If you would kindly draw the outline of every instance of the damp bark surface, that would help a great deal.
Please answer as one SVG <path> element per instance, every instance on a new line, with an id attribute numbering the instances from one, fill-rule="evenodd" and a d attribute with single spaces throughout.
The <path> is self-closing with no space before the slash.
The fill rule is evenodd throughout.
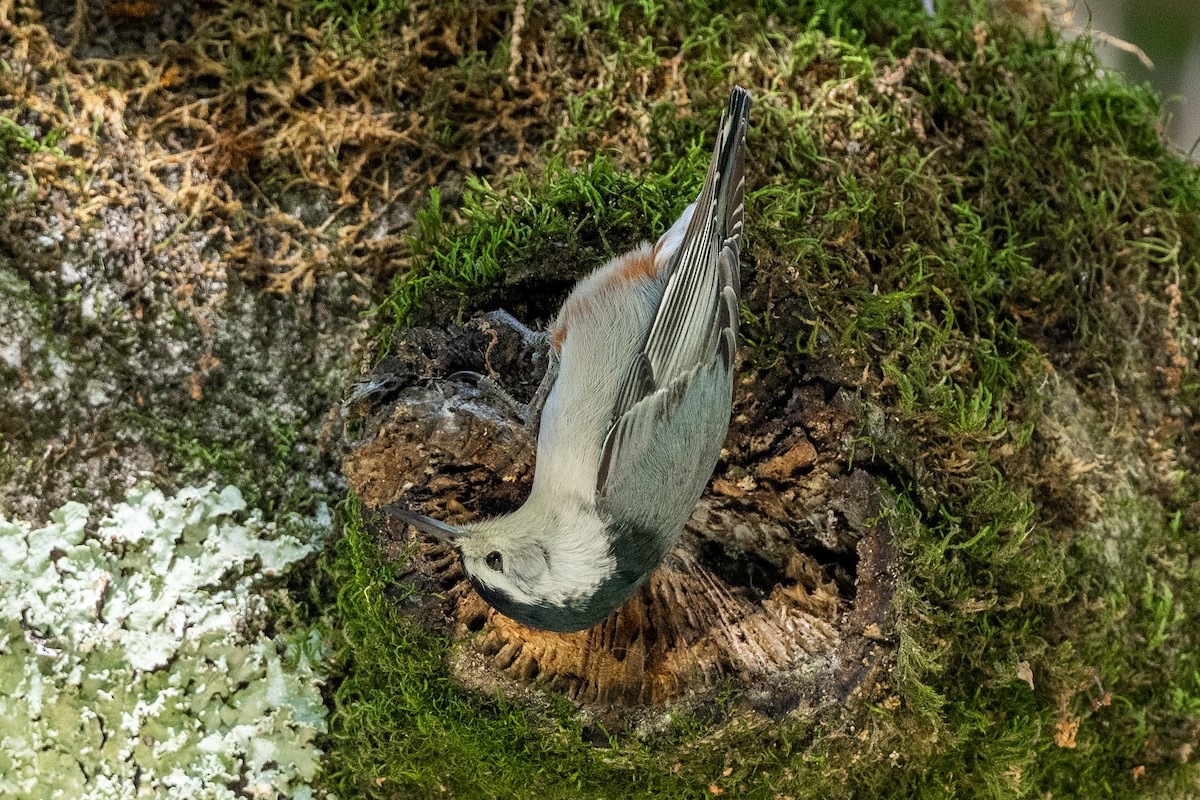
<path id="1" fill-rule="evenodd" d="M 545 689 L 557 692 L 616 721 L 633 711 L 702 704 L 729 690 L 753 709 L 773 715 L 845 699 L 887 662 L 892 622 L 893 555 L 883 496 L 873 475 L 850 465 L 860 414 L 856 397 L 818 369 L 801 375 L 782 365 L 766 372 L 744 371 L 735 389 L 733 419 L 720 464 L 675 548 L 640 591 L 609 618 L 589 630 L 564 635 L 530 629 L 497 613 L 472 590 L 451 547 L 425 539 L 380 511 L 369 522 L 386 553 L 404 564 L 395 599 L 420 626 L 455 640 L 450 668 L 464 686 L 532 701 Z M 350 485 L 369 509 L 396 502 L 441 520 L 461 524 L 513 511 L 526 499 L 536 465 L 535 434 L 524 415 L 547 364 L 544 344 L 502 314 L 484 314 L 451 328 L 416 327 L 397 333 L 388 353 L 347 403 L 355 442 L 343 466 Z"/>

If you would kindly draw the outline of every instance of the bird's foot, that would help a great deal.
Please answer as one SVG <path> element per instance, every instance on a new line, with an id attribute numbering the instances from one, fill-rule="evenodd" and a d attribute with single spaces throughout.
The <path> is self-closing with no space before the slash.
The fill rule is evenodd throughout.
<path id="1" fill-rule="evenodd" d="M 550 332 L 533 330 L 522 323 L 505 310 L 498 309 L 478 316 L 475 321 L 483 332 L 491 336 L 491 342 L 483 352 L 484 368 L 488 374 L 477 376 L 476 381 L 479 386 L 500 400 L 507 407 L 517 411 L 520 417 L 525 420 L 525 428 L 531 439 L 536 440 L 542 410 L 558 372 L 558 365 L 550 344 Z M 491 367 L 491 356 L 493 348 L 499 347 L 503 341 L 511 341 L 511 334 L 516 335 L 533 364 L 533 374 L 542 373 L 541 381 L 530 402 L 521 404 L 497 382 L 498 373 Z"/>
<path id="2" fill-rule="evenodd" d="M 541 417 L 547 399 L 553 387 L 559 371 L 559 363 L 552 350 L 547 349 L 546 353 L 548 361 L 545 373 L 538 388 L 526 409 L 524 427 L 526 436 L 531 440 L 536 442 L 540 428 Z"/>
<path id="3" fill-rule="evenodd" d="M 528 413 L 528 404 L 522 403 L 514 397 L 494 378 L 488 375 L 469 370 L 460 370 L 448 376 L 448 380 L 468 380 L 474 383 L 477 388 L 490 399 L 505 408 L 518 418 L 525 419 Z"/>
<path id="4" fill-rule="evenodd" d="M 497 309 L 480 315 L 479 319 L 483 322 L 495 326 L 509 328 L 520 336 L 524 345 L 532 349 L 539 349 L 545 346 L 549 340 L 549 333 L 542 331 L 536 331 L 526 326 L 506 311 L 502 309 Z"/>

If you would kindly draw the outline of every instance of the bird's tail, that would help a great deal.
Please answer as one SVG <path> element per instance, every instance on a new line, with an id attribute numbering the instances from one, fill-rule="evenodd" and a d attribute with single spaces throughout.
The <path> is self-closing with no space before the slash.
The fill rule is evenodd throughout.
<path id="1" fill-rule="evenodd" d="M 743 226 L 744 208 L 744 171 L 746 144 L 746 133 L 752 99 L 745 89 L 735 85 L 731 93 L 709 169 L 709 180 L 713 178 L 714 169 L 718 173 L 714 191 L 717 203 L 715 217 L 719 224 L 723 220 L 725 229 L 721 234 L 723 246 L 733 246 L 736 255 Z"/>
<path id="2" fill-rule="evenodd" d="M 711 186 L 716 201 L 713 213 L 714 243 L 718 249 L 719 293 L 716 309 L 716 325 L 713 332 L 718 353 L 726 368 L 732 371 L 735 356 L 738 327 L 738 303 L 741 291 L 740 278 L 740 239 L 743 232 L 746 138 L 751 100 L 749 92 L 735 85 L 731 93 L 710 166 L 706 186 Z"/>
<path id="3" fill-rule="evenodd" d="M 722 361 L 731 368 L 736 344 L 740 290 L 739 260 L 744 208 L 744 170 L 750 95 L 740 87 L 733 88 L 699 197 L 658 242 L 656 259 L 663 258 L 668 275 L 666 286 L 643 347 L 644 367 L 640 364 L 632 368 L 643 372 L 652 385 L 661 385 L 702 363 L 707 363 L 717 348 Z M 628 408 L 645 382 L 630 380 L 617 405 L 618 412 Z"/>

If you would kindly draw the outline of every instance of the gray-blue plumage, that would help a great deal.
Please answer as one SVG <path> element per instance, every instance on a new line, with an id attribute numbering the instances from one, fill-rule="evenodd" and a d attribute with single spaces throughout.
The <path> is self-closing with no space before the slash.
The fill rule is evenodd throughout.
<path id="1" fill-rule="evenodd" d="M 582 630 L 606 618 L 643 584 L 675 545 L 718 460 L 729 422 L 738 324 L 740 238 L 743 226 L 744 167 L 750 96 L 740 88 L 733 89 L 700 196 L 659 240 L 612 260 L 576 285 L 550 330 L 558 371 L 542 412 L 535 477 L 530 496 L 521 508 L 507 516 L 453 528 L 405 510 L 391 510 L 427 533 L 452 541 L 462 554 L 465 569 L 475 589 L 500 612 L 532 627 L 564 632 Z"/>

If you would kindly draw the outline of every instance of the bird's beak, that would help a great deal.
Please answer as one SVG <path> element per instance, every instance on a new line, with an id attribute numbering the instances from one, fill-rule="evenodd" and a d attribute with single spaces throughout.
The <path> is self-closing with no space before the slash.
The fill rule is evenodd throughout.
<path id="1" fill-rule="evenodd" d="M 456 544 L 469 535 L 467 531 L 400 507 L 396 504 L 388 504 L 379 508 L 385 513 L 415 527 L 420 531 L 428 535 L 452 544 Z"/>

